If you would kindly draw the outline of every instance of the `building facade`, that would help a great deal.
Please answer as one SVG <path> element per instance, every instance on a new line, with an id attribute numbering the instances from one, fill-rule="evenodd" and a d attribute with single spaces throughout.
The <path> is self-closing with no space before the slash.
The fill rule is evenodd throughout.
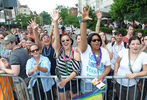
<path id="1" fill-rule="evenodd" d="M 113 0 L 79 0 L 78 5 L 79 11 L 82 11 L 83 7 L 87 5 L 94 9 L 94 10 L 98 9 L 103 12 L 108 13 L 112 4 L 113 4 Z"/>

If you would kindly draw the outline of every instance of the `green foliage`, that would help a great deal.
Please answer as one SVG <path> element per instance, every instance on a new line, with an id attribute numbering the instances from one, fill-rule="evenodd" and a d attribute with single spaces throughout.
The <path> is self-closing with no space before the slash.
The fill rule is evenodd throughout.
<path id="1" fill-rule="evenodd" d="M 60 11 L 60 15 L 62 19 L 61 25 L 62 24 L 63 24 L 66 25 L 64 24 L 71 25 L 71 24 L 75 27 L 80 27 L 79 21 L 78 20 L 77 15 L 70 15 L 69 13 L 69 9 L 61 5 L 59 7 L 58 5 L 56 9 L 59 9 Z"/>
<path id="2" fill-rule="evenodd" d="M 112 30 L 114 29 L 107 27 L 100 27 L 100 31 L 102 31 L 108 34 L 112 34 Z M 134 36 L 135 34 L 135 33 L 139 31 L 143 33 L 143 35 L 147 34 L 147 30 L 137 29 L 134 30 Z M 115 30 L 123 32 L 123 35 L 126 35 L 127 33 L 126 29 L 124 28 L 118 28 Z"/>
<path id="3" fill-rule="evenodd" d="M 137 20 L 135 21 L 143 22 L 147 21 L 147 9 L 146 11 L 147 7 L 147 0 L 114 0 L 114 3 L 112 4 L 110 12 L 109 12 L 113 19 L 114 19 L 118 21 L 123 21 L 124 19 L 126 20 L 133 21 Z"/>
<path id="4" fill-rule="evenodd" d="M 108 34 L 112 34 L 112 30 L 114 30 L 112 28 L 104 27 L 100 27 L 100 31 L 101 31 Z"/>
<path id="5" fill-rule="evenodd" d="M 49 13 L 44 11 L 40 13 L 41 18 L 42 16 L 42 22 L 43 20 L 42 24 L 51 24 L 51 18 L 50 14 L 47 14 Z"/>
<path id="6" fill-rule="evenodd" d="M 90 10 L 89 17 L 93 19 L 92 20 L 87 22 L 87 28 L 93 30 L 95 30 L 96 25 L 97 21 L 97 17 L 95 13 L 94 9 L 91 8 Z"/>
<path id="7" fill-rule="evenodd" d="M 29 20 L 34 19 L 35 19 L 38 24 L 40 23 L 40 18 L 36 15 L 31 14 L 31 15 L 24 14 L 20 14 L 16 16 L 16 23 L 19 27 L 20 25 L 20 28 L 26 28 L 28 24 Z"/>

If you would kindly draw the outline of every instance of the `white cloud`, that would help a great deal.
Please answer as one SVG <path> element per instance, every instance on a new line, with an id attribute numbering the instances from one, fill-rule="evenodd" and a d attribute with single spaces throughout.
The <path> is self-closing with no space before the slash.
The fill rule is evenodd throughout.
<path id="1" fill-rule="evenodd" d="M 78 0 L 19 0 L 22 5 L 28 5 L 31 10 L 33 11 L 37 11 L 37 13 L 39 13 L 43 11 L 46 11 L 50 13 L 51 11 L 52 13 L 52 10 L 56 8 L 57 5 L 63 5 L 67 7 L 75 7 L 75 4 L 79 3 L 78 2 Z"/>

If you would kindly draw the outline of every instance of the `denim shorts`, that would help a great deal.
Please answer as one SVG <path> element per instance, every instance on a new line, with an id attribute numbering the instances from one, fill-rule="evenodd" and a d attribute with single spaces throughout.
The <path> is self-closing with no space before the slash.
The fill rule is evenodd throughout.
<path id="1" fill-rule="evenodd" d="M 94 90 L 97 89 L 99 89 L 94 85 L 92 85 L 92 83 L 84 81 L 85 80 L 81 80 L 80 86 L 81 84 L 80 88 L 81 86 L 80 90 L 81 88 L 81 93 L 83 94 Z M 105 91 L 106 87 L 105 89 L 102 90 Z M 106 83 L 105 81 L 104 83 Z"/>

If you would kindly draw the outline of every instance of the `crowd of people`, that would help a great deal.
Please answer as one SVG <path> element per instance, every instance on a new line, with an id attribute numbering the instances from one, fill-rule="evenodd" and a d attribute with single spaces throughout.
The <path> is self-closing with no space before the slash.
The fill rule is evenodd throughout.
<path id="1" fill-rule="evenodd" d="M 27 83 L 30 77 L 39 76 L 47 76 L 56 75 L 67 76 L 67 78 L 63 78 L 57 83 L 54 79 L 42 78 L 35 79 L 32 84 L 34 91 L 34 96 L 35 100 L 40 100 L 39 96 L 39 92 L 41 93 L 41 100 L 45 100 L 45 93 L 47 96 L 48 100 L 52 100 L 51 93 L 51 89 L 56 88 L 55 84 L 57 84 L 59 92 L 60 100 L 68 100 L 68 95 L 70 95 L 70 90 L 72 86 L 72 95 L 73 97 L 77 95 L 77 90 L 83 94 L 98 88 L 94 85 L 91 85 L 91 79 L 80 79 L 80 89 L 78 90 L 77 80 L 74 79 L 74 77 L 79 76 L 93 76 L 97 77 L 97 82 L 102 82 L 106 84 L 108 88 L 107 92 L 112 89 L 111 85 L 111 80 L 107 83 L 105 77 L 108 76 L 126 76 L 126 79 L 116 79 L 116 94 L 119 98 L 120 94 L 120 88 L 122 85 L 121 96 L 121 100 L 126 100 L 127 90 L 129 88 L 128 96 L 128 100 L 133 100 L 133 96 L 137 100 L 140 95 L 140 90 L 138 86 L 136 90 L 135 88 L 136 84 L 140 81 L 135 77 L 147 76 L 147 33 L 144 37 L 141 32 L 137 32 L 134 36 L 134 28 L 131 24 L 127 28 L 127 35 L 123 37 L 123 33 L 119 31 L 115 31 L 111 41 L 108 41 L 105 33 L 99 30 L 102 16 L 101 12 L 97 10 L 96 13 L 97 18 L 96 31 L 92 32 L 87 35 L 87 21 L 93 20 L 89 16 L 90 8 L 84 7 L 82 12 L 80 12 L 82 20 L 80 22 L 80 34 L 77 34 L 76 38 L 74 39 L 71 34 L 64 33 L 64 28 L 61 35 L 59 29 L 60 15 L 58 10 L 54 10 L 52 16 L 52 23 L 51 30 L 49 36 L 47 30 L 44 30 L 36 24 L 36 20 L 30 20 L 27 29 L 28 33 L 24 32 L 20 32 L 16 29 L 12 28 L 11 32 L 4 31 L 0 33 L 0 74 L 8 74 L 21 77 Z M 20 100 L 24 100 L 21 98 L 22 93 L 20 88 L 16 86 L 22 83 L 15 84 L 17 89 Z M 147 81 L 144 86 L 144 90 L 143 99 L 145 100 L 145 96 L 147 96 Z M 0 91 L 0 100 L 4 100 L 4 95 Z M 74 41 L 78 44 L 74 48 L 73 45 Z M 37 88 L 37 81 L 39 84 L 40 92 Z M 22 84 L 23 91 L 25 88 Z M 3 85 L 1 80 L 1 86 L 5 86 Z M 65 91 L 63 88 L 60 87 L 65 87 Z M 5 89 L 2 91 L 6 91 Z M 136 93 L 133 92 L 136 91 Z"/>

